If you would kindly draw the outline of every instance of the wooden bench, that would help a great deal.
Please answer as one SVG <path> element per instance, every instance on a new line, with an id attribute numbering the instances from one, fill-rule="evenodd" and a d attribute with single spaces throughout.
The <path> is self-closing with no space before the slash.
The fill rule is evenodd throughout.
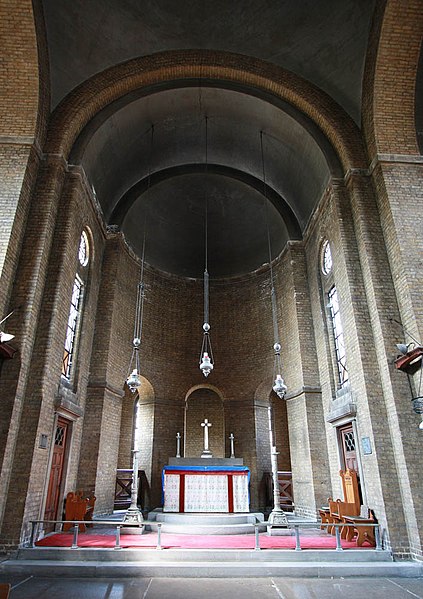
<path id="1" fill-rule="evenodd" d="M 352 541 L 357 536 L 356 542 L 357 546 L 362 546 L 364 542 L 368 542 L 372 547 L 376 547 L 375 534 L 375 529 L 374 525 L 376 522 L 371 511 L 367 506 L 361 506 L 361 508 L 359 516 L 355 516 L 343 515 L 343 521 L 351 526 L 345 526 L 346 531 L 345 536 L 345 540 Z"/>
<path id="2" fill-rule="evenodd" d="M 328 507 L 322 507 L 319 511 L 322 523 L 321 529 L 327 528 L 328 533 L 335 535 L 336 526 L 331 526 L 331 524 L 346 525 L 341 527 L 341 538 L 350 541 L 357 537 L 356 542 L 357 546 L 362 546 L 364 542 L 368 542 L 372 546 L 376 546 L 374 528 L 376 521 L 367 506 L 361 506 L 359 491 L 358 487 L 357 472 L 347 469 L 339 472 L 342 482 L 344 501 L 328 499 Z"/>
<path id="3" fill-rule="evenodd" d="M 335 526 L 329 526 L 332 524 L 342 524 L 344 516 L 359 516 L 361 503 L 358 486 L 357 473 L 353 470 L 346 469 L 339 472 L 342 482 L 344 500 L 337 499 L 335 502 L 332 498 L 328 498 L 328 507 L 318 511 L 322 519 L 322 524 L 328 524 L 327 529 L 330 534 L 335 534 Z M 343 532 L 345 538 L 346 531 L 341 531 L 341 537 Z"/>
<path id="4" fill-rule="evenodd" d="M 339 499 L 335 501 L 329 501 L 330 515 L 331 520 L 329 521 L 335 524 L 341 524 L 345 523 L 345 518 L 349 516 L 359 516 L 360 512 L 360 506 L 354 503 L 344 502 Z M 348 527 L 343 526 L 341 529 L 341 538 L 346 539 L 346 532 Z M 330 530 L 331 534 L 335 534 L 335 525 Z"/>
<path id="5" fill-rule="evenodd" d="M 80 532 L 85 532 L 86 527 L 92 527 L 92 519 L 96 497 L 92 494 L 88 497 L 83 497 L 82 491 L 78 491 L 76 492 L 69 492 L 66 497 L 65 506 L 65 520 L 74 521 L 80 521 L 85 520 L 88 524 L 79 524 L 79 528 Z M 73 526 L 71 522 L 68 522 L 63 525 L 63 531 L 67 531 Z"/>

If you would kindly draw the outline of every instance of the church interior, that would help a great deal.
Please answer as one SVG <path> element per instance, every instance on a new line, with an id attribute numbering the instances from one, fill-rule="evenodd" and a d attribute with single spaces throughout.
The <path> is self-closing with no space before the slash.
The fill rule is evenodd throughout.
<path id="1" fill-rule="evenodd" d="M 286 490 L 282 507 L 299 517 L 317 518 L 330 497 L 343 497 L 341 472 L 352 469 L 357 475 L 361 504 L 368 507 L 381 528 L 383 545 L 398 559 L 423 559 L 423 489 L 420 461 L 423 433 L 423 98 L 422 5 L 420 0 L 325 0 L 321 2 L 120 0 L 9 0 L 1 3 L 2 56 L 0 112 L 0 400 L 0 547 L 7 551 L 28 542 L 32 520 L 62 520 L 66 495 L 77 490 L 95 497 L 94 516 L 112 515 L 117 503 L 117 480 L 133 469 L 139 472 L 138 501 L 143 514 L 163 509 L 163 471 L 172 464 L 248 471 L 247 511 L 271 515 L 275 481 Z M 168 510 L 184 511 L 179 499 Z M 231 499 L 223 511 L 238 511 Z"/>

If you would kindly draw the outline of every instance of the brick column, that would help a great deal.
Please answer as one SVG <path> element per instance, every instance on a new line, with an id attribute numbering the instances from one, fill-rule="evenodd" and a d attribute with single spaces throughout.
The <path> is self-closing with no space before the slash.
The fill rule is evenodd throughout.
<path id="1" fill-rule="evenodd" d="M 402 382 L 392 387 L 391 373 L 387 361 L 392 355 L 388 350 L 389 340 L 393 342 L 392 327 L 388 319 L 396 309 L 394 294 L 388 293 L 391 280 L 383 240 L 378 224 L 377 211 L 368 181 L 357 174 L 348 183 L 351 190 L 351 204 L 348 195 L 341 184 L 334 194 L 336 220 L 339 224 L 339 231 L 335 231 L 334 244 L 334 269 L 346 336 L 346 345 L 353 398 L 357 405 L 357 429 L 360 443 L 361 437 L 369 437 L 373 446 L 372 454 L 361 456 L 367 501 L 374 510 L 381 523 L 387 527 L 391 546 L 395 552 L 402 552 L 408 541 L 407 519 L 414 517 L 407 509 L 404 497 L 410 490 L 408 477 L 398 476 L 400 464 L 404 465 L 404 451 L 398 427 L 399 423 L 398 416 L 411 424 L 411 415 L 405 412 L 395 397 L 403 391 Z"/>
<path id="2" fill-rule="evenodd" d="M 77 485 L 86 491 L 93 490 L 97 498 L 96 509 L 97 513 L 107 513 L 113 510 L 113 503 L 116 472 L 118 461 L 121 421 L 122 401 L 131 351 L 139 267 L 137 263 L 129 254 L 119 234 L 111 236 L 107 241 L 104 253 L 92 355 L 83 429 L 81 451 Z"/>
<path id="3" fill-rule="evenodd" d="M 415 206 L 423 200 L 423 194 L 416 182 L 423 173 L 422 166 L 388 169 L 390 182 L 393 186 L 389 201 L 383 190 L 380 169 L 376 169 L 377 188 L 379 192 L 379 202 L 377 206 L 369 176 L 352 176 L 349 182 L 352 200 L 352 210 L 367 302 L 374 339 L 374 352 L 383 395 L 379 399 L 386 407 L 386 421 L 381 420 L 377 409 L 372 417 L 375 422 L 374 427 L 381 436 L 381 442 L 385 446 L 388 437 L 393 446 L 394 464 L 385 464 L 391 460 L 389 453 L 379 456 L 379 467 L 382 477 L 386 468 L 391 469 L 394 465 L 397 478 L 397 496 L 392 496 L 393 486 L 384 501 L 393 514 L 400 500 L 403 507 L 409 543 L 415 553 L 421 556 L 422 546 L 422 505 L 418 490 L 420 485 L 418 470 L 415 466 L 415 457 L 421 444 L 421 434 L 417 427 L 419 419 L 412 411 L 410 389 L 406 375 L 394 369 L 393 361 L 397 354 L 395 344 L 404 340 L 402 330 L 391 319 L 402 320 L 406 328 L 418 335 L 417 323 L 423 323 L 423 301 L 421 297 L 423 245 L 420 234 L 423 229 L 423 218 Z M 402 551 L 405 544 L 398 518 L 392 515 L 389 531 L 393 547 L 398 551 Z M 391 218 L 394 209 L 398 218 Z M 379 220 L 378 206 L 382 216 Z M 401 232 L 396 228 L 401 224 Z"/>
<path id="4" fill-rule="evenodd" d="M 287 400 L 288 420 L 294 495 L 296 510 L 299 514 L 315 515 L 317 509 L 328 500 L 326 496 L 329 480 L 329 473 L 320 385 L 319 380 L 308 283 L 308 277 L 303 244 L 293 242 L 289 247 L 281 262 L 277 275 L 277 288 L 280 310 L 283 374 L 288 387 Z"/>

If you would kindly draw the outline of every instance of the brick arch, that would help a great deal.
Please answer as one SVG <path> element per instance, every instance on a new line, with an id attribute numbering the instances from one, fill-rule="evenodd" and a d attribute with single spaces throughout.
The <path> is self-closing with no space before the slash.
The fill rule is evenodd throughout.
<path id="1" fill-rule="evenodd" d="M 377 153 L 419 154 L 415 122 L 415 86 L 423 29 L 423 14 L 421 0 L 387 0 L 377 5 L 371 34 L 367 59 L 363 101 L 363 120 L 371 158 Z"/>
<path id="2" fill-rule="evenodd" d="M 56 109 L 52 116 L 45 151 L 49 153 L 63 154 L 66 159 L 83 128 L 104 108 L 123 97 L 143 88 L 149 88 L 170 82 L 185 82 L 192 79 L 230 83 L 244 90 L 252 89 L 292 105 L 314 123 L 321 130 L 335 150 L 345 170 L 367 166 L 359 130 L 353 121 L 342 108 L 326 94 L 313 85 L 291 72 L 264 61 L 241 55 L 225 52 L 188 50 L 184 51 L 170 51 L 133 59 L 110 68 L 92 77 L 70 93 Z"/>
<path id="3" fill-rule="evenodd" d="M 273 390 L 274 381 L 272 377 L 268 377 L 259 384 L 256 389 L 254 395 L 254 400 L 259 402 L 268 403 L 270 406 L 271 397 Z"/>
<path id="4" fill-rule="evenodd" d="M 211 391 L 218 395 L 222 402 L 223 404 L 224 400 L 224 399 L 223 395 L 219 389 L 215 386 L 210 384 L 205 383 L 203 384 L 199 384 L 194 386 L 190 388 L 186 394 L 185 399 L 185 403 L 188 401 L 190 396 L 196 391 L 200 389 L 206 389 Z"/>

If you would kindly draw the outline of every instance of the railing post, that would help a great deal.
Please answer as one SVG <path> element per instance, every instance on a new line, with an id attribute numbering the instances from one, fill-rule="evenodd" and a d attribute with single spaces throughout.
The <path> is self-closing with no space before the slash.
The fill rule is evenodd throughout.
<path id="1" fill-rule="evenodd" d="M 339 525 L 335 525 L 335 529 L 336 545 L 336 551 L 343 551 L 342 545 L 341 544 L 341 540 L 340 529 Z"/>
<path id="2" fill-rule="evenodd" d="M 31 521 L 31 528 L 30 543 L 30 547 L 33 548 L 34 548 L 35 530 L 37 523 L 36 521 Z"/>
<path id="3" fill-rule="evenodd" d="M 114 549 L 121 549 L 120 542 L 120 536 L 121 526 L 119 525 L 117 525 L 116 530 L 116 538 L 115 545 Z"/>
<path id="4" fill-rule="evenodd" d="M 157 523 L 158 536 L 157 537 L 157 545 L 156 549 L 159 550 L 161 550 L 162 549 L 161 544 L 161 529 L 162 523 Z"/>
<path id="5" fill-rule="evenodd" d="M 295 551 L 301 551 L 300 534 L 299 527 L 298 525 L 294 525 L 295 535 L 296 540 L 296 544 Z"/>
<path id="6" fill-rule="evenodd" d="M 259 529 L 258 524 L 256 524 L 254 525 L 255 533 L 255 551 L 260 551 L 259 531 Z"/>
<path id="7" fill-rule="evenodd" d="M 380 551 L 384 550 L 382 548 L 380 530 L 380 526 L 378 523 L 375 527 L 374 534 L 375 532 L 376 551 Z"/>
<path id="8" fill-rule="evenodd" d="M 73 542 L 71 548 L 73 549 L 78 548 L 78 539 L 79 525 L 75 523 L 74 527 Z"/>

